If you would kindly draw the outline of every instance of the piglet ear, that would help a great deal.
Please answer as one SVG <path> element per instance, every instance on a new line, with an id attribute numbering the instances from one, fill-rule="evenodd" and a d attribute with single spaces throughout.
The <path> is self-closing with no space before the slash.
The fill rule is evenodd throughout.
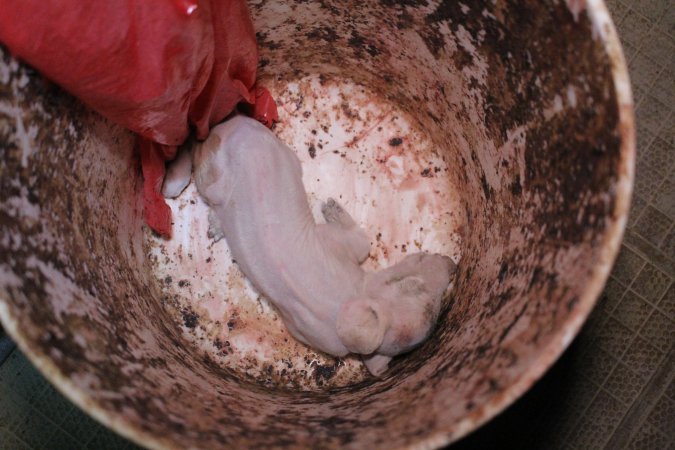
<path id="1" fill-rule="evenodd" d="M 376 302 L 371 299 L 353 299 L 343 304 L 338 314 L 336 326 L 338 336 L 349 352 L 367 355 L 372 353 L 379 348 L 383 341 L 387 323 L 384 313 Z"/>
<path id="2" fill-rule="evenodd" d="M 391 282 L 396 285 L 399 291 L 403 294 L 417 296 L 426 292 L 426 288 L 424 280 L 420 277 L 416 276 L 408 276 L 401 279 Z"/>

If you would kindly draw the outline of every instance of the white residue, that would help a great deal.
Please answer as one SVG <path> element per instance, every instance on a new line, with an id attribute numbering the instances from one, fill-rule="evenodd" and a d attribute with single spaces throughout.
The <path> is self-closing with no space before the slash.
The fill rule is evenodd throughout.
<path id="1" fill-rule="evenodd" d="M 577 104 L 577 100 L 575 88 L 571 85 L 568 85 L 567 90 L 567 99 L 569 104 L 572 108 L 576 108 Z"/>
<path id="2" fill-rule="evenodd" d="M 392 175 L 397 182 L 400 183 L 406 175 L 406 172 L 403 159 L 401 156 L 394 155 L 387 159 L 386 165 Z"/>
<path id="3" fill-rule="evenodd" d="M 586 8 L 586 0 L 565 0 L 568 7 L 573 16 L 575 22 L 578 22 L 580 13 Z"/>
<path id="4" fill-rule="evenodd" d="M 4 265 L 0 265 L 0 285 L 3 288 L 10 287 L 15 288 L 19 288 L 23 286 L 23 280 L 14 273 L 9 267 Z"/>
<path id="5" fill-rule="evenodd" d="M 13 105 L 5 103 L 0 103 L 0 114 L 4 114 L 14 119 L 16 124 L 16 133 L 22 153 L 21 163 L 23 167 L 28 167 L 28 159 L 34 152 L 33 144 L 36 137 L 38 129 L 34 126 L 30 126 L 26 131 L 23 120 L 23 113 L 21 109 Z"/>
<path id="6" fill-rule="evenodd" d="M 41 211 L 39 205 L 31 203 L 25 196 L 15 196 L 7 199 L 3 205 L 3 210 L 11 216 L 17 218 L 30 219 L 34 222 L 40 220 Z"/>

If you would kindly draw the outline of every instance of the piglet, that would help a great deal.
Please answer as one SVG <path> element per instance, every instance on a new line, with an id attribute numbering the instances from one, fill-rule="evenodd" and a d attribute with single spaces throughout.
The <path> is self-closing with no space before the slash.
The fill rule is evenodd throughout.
<path id="1" fill-rule="evenodd" d="M 237 116 L 211 130 L 209 137 L 195 149 L 193 157 L 194 177 L 198 191 L 210 207 L 226 239 L 234 259 L 254 286 L 275 305 L 289 332 L 298 340 L 318 350 L 339 357 L 352 353 L 363 355 L 365 364 L 372 374 L 381 375 L 392 357 L 411 350 L 428 337 L 438 317 L 442 300 L 456 267 L 450 258 L 436 254 L 418 253 L 410 255 L 391 267 L 372 273 L 365 272 L 359 265 L 368 257 L 370 244 L 366 234 L 338 202 L 329 198 L 321 207 L 326 223 L 317 224 L 312 215 L 302 181 L 302 167 L 296 154 L 263 125 L 250 118 Z"/>

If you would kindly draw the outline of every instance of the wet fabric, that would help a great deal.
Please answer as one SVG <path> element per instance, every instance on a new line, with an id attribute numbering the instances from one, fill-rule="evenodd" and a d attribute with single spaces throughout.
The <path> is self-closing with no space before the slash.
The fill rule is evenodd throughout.
<path id="1" fill-rule="evenodd" d="M 258 58 L 254 28 L 244 0 L 108 0 L 104 2 L 83 2 L 79 0 L 3 0 L 0 4 L 0 40 L 11 52 L 104 116 L 138 134 L 137 144 L 142 165 L 145 221 L 153 230 L 166 237 L 171 236 L 171 211 L 161 195 L 165 162 L 175 156 L 177 146 L 183 143 L 192 129 L 199 140 L 206 138 L 211 127 L 224 119 L 240 103 L 247 105 L 246 112 L 270 127 L 277 117 L 276 106 L 268 91 L 255 83 Z"/>

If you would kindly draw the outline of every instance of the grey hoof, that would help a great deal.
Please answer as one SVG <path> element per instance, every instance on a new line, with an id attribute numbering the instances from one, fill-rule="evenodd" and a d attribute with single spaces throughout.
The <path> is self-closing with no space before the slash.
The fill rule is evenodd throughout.
<path id="1" fill-rule="evenodd" d="M 207 233 L 207 237 L 215 242 L 217 242 L 224 238 L 224 233 L 217 217 L 213 212 L 213 210 L 209 210 L 208 220 L 209 222 L 209 227 Z"/>

